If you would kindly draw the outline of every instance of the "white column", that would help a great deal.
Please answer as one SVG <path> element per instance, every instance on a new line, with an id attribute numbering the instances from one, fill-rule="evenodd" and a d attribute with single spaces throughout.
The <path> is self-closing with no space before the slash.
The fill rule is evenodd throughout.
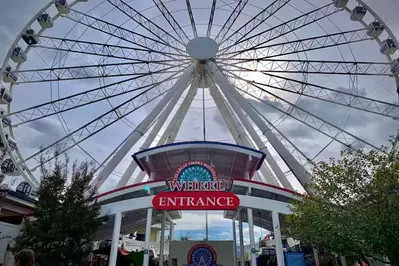
<path id="1" fill-rule="evenodd" d="M 163 211 L 162 216 L 161 230 L 160 245 L 160 253 L 159 266 L 163 266 L 164 258 L 164 251 L 165 235 L 165 231 L 166 217 L 166 213 L 167 212 Z"/>
<path id="2" fill-rule="evenodd" d="M 342 266 L 347 266 L 346 258 L 344 256 L 340 256 Z"/>
<path id="3" fill-rule="evenodd" d="M 245 266 L 244 242 L 243 233 L 243 228 L 241 216 L 241 210 L 238 210 L 239 228 L 239 232 L 240 252 L 241 266 Z"/>
<path id="4" fill-rule="evenodd" d="M 173 241 L 174 239 L 174 224 L 172 220 L 170 223 L 169 239 L 169 241 Z"/>
<path id="5" fill-rule="evenodd" d="M 152 208 L 148 208 L 147 210 L 147 214 L 146 229 L 145 234 L 144 253 L 143 266 L 148 266 L 149 264 L 149 254 L 151 235 L 152 217 L 153 210 Z"/>
<path id="6" fill-rule="evenodd" d="M 233 219 L 232 222 L 233 237 L 233 241 L 234 253 L 233 252 L 234 258 L 234 266 L 238 265 L 237 264 L 237 241 L 236 230 L 236 226 L 235 219 Z"/>
<path id="7" fill-rule="evenodd" d="M 117 212 L 115 215 L 115 216 L 112 239 L 110 255 L 109 262 L 108 266 L 116 266 L 116 263 L 118 251 L 118 247 L 120 234 L 120 230 L 122 218 L 122 214 L 121 212 Z"/>
<path id="8" fill-rule="evenodd" d="M 287 149 L 272 132 L 271 130 L 259 116 L 252 108 L 249 103 L 234 87 L 223 74 L 215 63 L 209 63 L 212 72 L 215 80 L 224 94 L 228 100 L 231 105 L 236 101 L 241 109 L 244 111 L 262 132 L 262 133 L 267 139 L 287 165 L 297 178 L 302 185 L 308 184 L 312 184 L 312 181 L 310 175 L 307 171 L 293 156 Z"/>
<path id="9" fill-rule="evenodd" d="M 278 212 L 274 211 L 273 210 L 272 215 L 273 230 L 275 243 L 276 254 L 277 258 L 278 266 L 285 266 L 283 249 L 281 235 L 280 225 L 279 216 Z"/>
<path id="10" fill-rule="evenodd" d="M 313 246 L 313 251 L 315 262 L 315 266 L 319 266 L 320 264 L 319 259 L 318 252 Z"/>
<path id="11" fill-rule="evenodd" d="M 131 135 L 114 155 L 92 183 L 92 187 L 100 187 L 130 150 L 144 134 L 148 129 L 151 124 L 156 118 L 173 96 L 176 93 L 183 91 L 187 88 L 188 84 L 192 79 L 192 75 L 194 70 L 195 64 L 193 64 L 185 70 L 181 76 L 172 87 L 152 110 L 144 120 L 136 127 Z"/>
<path id="12" fill-rule="evenodd" d="M 256 249 L 255 244 L 254 226 L 253 223 L 253 212 L 251 208 L 247 208 L 248 225 L 249 229 L 250 245 L 251 250 L 250 255 L 251 261 L 251 265 L 256 265 L 256 254 L 252 251 Z M 247 192 L 247 195 L 250 195 L 251 193 L 250 187 Z M 246 176 L 248 176 L 248 172 L 244 172 L 246 173 Z"/>

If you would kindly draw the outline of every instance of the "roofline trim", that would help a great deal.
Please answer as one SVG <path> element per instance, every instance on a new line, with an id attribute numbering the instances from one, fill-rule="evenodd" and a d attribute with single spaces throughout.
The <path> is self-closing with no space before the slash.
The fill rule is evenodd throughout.
<path id="1" fill-rule="evenodd" d="M 243 146 L 228 143 L 209 141 L 192 141 L 188 142 L 184 142 L 172 143 L 160 146 L 158 146 L 139 151 L 133 154 L 132 156 L 142 171 L 144 171 L 144 168 L 141 163 L 139 159 L 143 158 L 145 156 L 149 156 L 157 153 L 159 152 L 153 152 L 159 149 L 162 150 L 158 153 L 162 152 L 166 148 L 177 146 L 192 145 L 208 144 L 213 145 L 217 145 L 224 146 L 237 149 L 245 150 L 246 152 L 243 151 L 242 153 L 257 157 L 260 160 L 258 166 L 257 170 L 258 170 L 266 155 L 264 152 Z M 147 154 L 143 155 L 143 153 L 147 153 L 149 152 L 151 154 Z"/>

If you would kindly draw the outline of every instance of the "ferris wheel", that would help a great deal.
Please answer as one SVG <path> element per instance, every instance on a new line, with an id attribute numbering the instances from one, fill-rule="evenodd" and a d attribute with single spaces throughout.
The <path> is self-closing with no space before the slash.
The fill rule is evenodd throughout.
<path id="1" fill-rule="evenodd" d="M 94 160 L 97 171 L 93 185 L 99 187 L 106 182 L 113 187 L 121 187 L 134 182 L 142 182 L 146 178 L 129 155 L 139 150 L 180 141 L 198 140 L 229 142 L 261 150 L 266 153 L 266 159 L 256 178 L 262 182 L 293 189 L 297 181 L 302 184 L 310 183 L 309 162 L 336 156 L 346 147 L 380 150 L 389 137 L 397 135 L 399 72 L 398 41 L 380 16 L 361 0 L 153 0 L 143 1 L 133 0 L 75 1 L 55 0 L 44 6 L 24 27 L 11 46 L 2 66 L 0 148 L 7 154 L 1 163 L 1 171 L 7 176 L 20 176 L 37 188 L 41 156 L 46 153 L 45 163 L 52 162 L 54 149 L 77 158 Z"/>

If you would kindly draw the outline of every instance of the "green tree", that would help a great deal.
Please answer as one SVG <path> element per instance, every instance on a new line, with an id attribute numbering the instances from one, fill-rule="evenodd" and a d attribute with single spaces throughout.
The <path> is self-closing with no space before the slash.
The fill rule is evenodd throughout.
<path id="1" fill-rule="evenodd" d="M 57 157 L 52 165 L 45 167 L 42 162 L 41 173 L 42 178 L 40 186 L 37 192 L 38 196 L 38 200 L 33 215 L 33 219 L 29 219 L 25 220 L 20 234 L 16 239 L 16 243 L 12 250 L 17 251 L 23 248 L 32 248 L 36 254 L 37 265 L 41 266 L 66 265 L 82 265 L 85 261 L 90 252 L 94 234 L 105 218 L 97 218 L 100 211 L 100 207 L 95 200 L 95 190 L 90 187 L 90 183 L 93 177 L 94 171 L 90 164 L 86 162 L 79 164 L 75 162 L 70 166 L 68 158 L 61 160 Z"/>
<path id="2" fill-rule="evenodd" d="M 330 162 L 323 162 L 315 163 L 313 169 L 313 179 L 316 183 L 309 188 L 314 192 L 306 195 L 300 200 L 293 202 L 292 214 L 286 218 L 287 226 L 285 234 L 295 237 L 318 248 L 325 249 L 346 257 L 349 262 L 367 257 L 385 261 L 387 257 L 392 265 L 399 265 L 399 160 L 398 153 L 381 153 L 374 151 L 365 152 L 361 150 L 345 150 L 342 154 L 340 159 L 330 159 Z"/>

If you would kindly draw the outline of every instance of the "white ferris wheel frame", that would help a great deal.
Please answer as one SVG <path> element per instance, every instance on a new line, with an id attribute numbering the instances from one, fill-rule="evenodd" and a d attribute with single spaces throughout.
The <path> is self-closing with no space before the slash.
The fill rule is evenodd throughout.
<path id="1" fill-rule="evenodd" d="M 208 61 L 207 66 L 207 81 L 209 85 L 212 97 L 236 143 L 250 147 L 256 147 L 268 154 L 266 146 L 244 113 L 253 121 L 297 178 L 303 184 L 311 182 L 309 174 L 302 164 L 298 162 L 272 132 L 265 122 L 246 101 L 244 97 L 240 94 L 221 71 L 216 63 Z M 167 144 L 174 141 L 185 115 L 197 92 L 199 80 L 192 76 L 195 66 L 190 66 L 156 107 L 118 148 L 116 152 L 108 162 L 99 173 L 93 183 L 97 187 L 101 186 L 113 171 L 121 160 L 150 127 L 158 116 L 158 119 L 142 146 L 143 149 L 148 148 L 154 140 L 159 130 L 163 125 L 168 117 L 174 105 L 183 93 L 181 89 L 172 94 L 174 87 L 178 87 L 176 84 L 186 84 L 185 88 L 191 83 L 189 90 L 172 121 L 167 127 L 157 145 Z M 0 122 L 0 137 L 6 148 L 8 155 L 23 178 L 34 187 L 38 187 L 39 183 L 26 165 L 25 160 L 18 149 L 11 150 L 7 141 L 6 133 L 15 138 L 13 125 L 9 125 L 7 129 Z M 293 189 L 291 184 L 272 156 L 266 156 L 267 165 L 263 165 L 260 171 L 263 175 L 262 182 L 279 185 L 288 189 Z M 13 50 L 21 40 L 22 36 L 31 26 L 39 15 L 44 13 L 55 3 L 51 1 L 40 10 L 36 14 L 21 31 L 11 46 L 3 62 L 2 74 L 9 63 Z M 399 49 L 399 42 L 384 21 L 362 0 L 351 0 L 364 7 L 377 21 L 382 23 L 387 34 Z M 136 163 L 132 160 L 116 187 L 125 186 L 137 167 Z M 181 39 L 189 39 L 182 29 L 173 28 Z M 135 183 L 141 182 L 145 176 L 143 172 L 136 178 Z M 399 88 L 399 80 L 398 75 L 392 75 L 396 83 L 397 88 Z M 76 0 L 68 5 L 72 7 L 85 0 Z M 171 24 L 170 13 L 165 13 L 161 12 Z M 46 29 L 42 28 L 35 36 L 41 37 Z M 386 55 L 387 62 L 392 64 L 393 60 L 392 56 Z M 162 1 L 154 0 L 159 8 L 163 6 Z M 397 140 L 392 147 L 393 151 L 399 148 Z M 360 24 L 365 28 L 368 26 L 365 21 L 361 19 Z M 379 45 L 383 44 L 380 38 L 376 36 L 375 40 Z M 9 90 L 12 96 L 14 84 L 10 83 Z M 55 21 L 62 15 L 58 13 L 51 19 Z M 15 71 L 19 70 L 23 63 L 17 63 Z M 11 113 L 11 102 L 7 106 L 7 113 Z M 28 46 L 24 54 L 28 54 L 32 47 Z M 343 9 L 350 13 L 352 12 L 346 5 Z M 198 36 L 195 26 L 193 25 L 194 35 Z M 395 138 L 399 141 L 399 129 Z M 242 0 L 237 7 L 241 8 Z M 228 33 L 224 32 L 222 38 Z M 208 37 L 210 31 L 208 26 Z M 187 8 L 191 9 L 188 4 Z"/>

